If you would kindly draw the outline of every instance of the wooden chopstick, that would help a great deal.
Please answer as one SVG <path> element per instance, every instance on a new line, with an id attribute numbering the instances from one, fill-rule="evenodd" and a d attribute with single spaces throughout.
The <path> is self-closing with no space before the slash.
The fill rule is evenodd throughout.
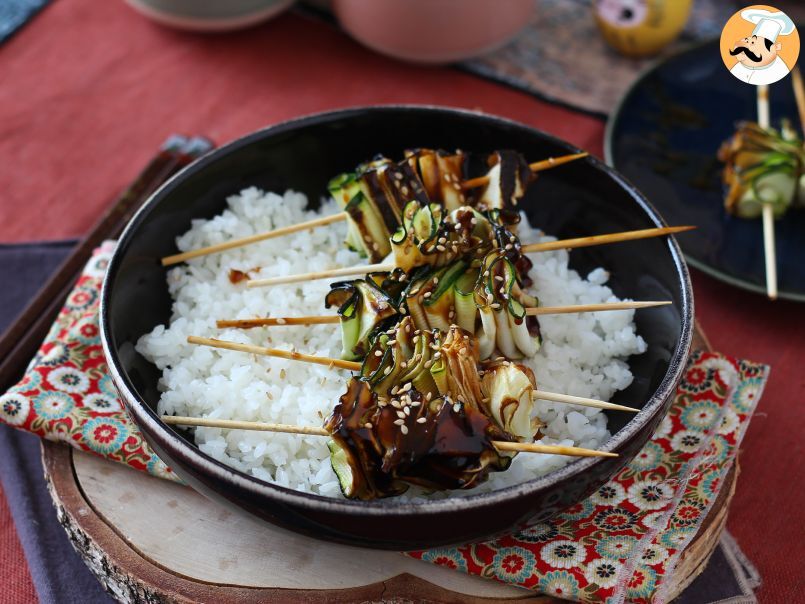
<path id="1" fill-rule="evenodd" d="M 208 149 L 211 143 L 200 138 L 189 140 L 184 137 L 171 137 L 132 183 L 116 200 L 40 289 L 36 295 L 0 337 L 0 394 L 19 380 L 41 344 L 94 249 L 105 240 L 118 236 L 134 213 L 154 191 L 172 175 L 191 162 Z"/>

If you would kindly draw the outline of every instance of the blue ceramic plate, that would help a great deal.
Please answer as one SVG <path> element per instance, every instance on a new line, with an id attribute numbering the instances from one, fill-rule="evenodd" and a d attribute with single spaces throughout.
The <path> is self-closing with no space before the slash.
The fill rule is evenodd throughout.
<path id="1" fill-rule="evenodd" d="M 688 49 L 659 62 L 644 72 L 627 92 L 608 122 L 605 143 L 606 160 L 642 191 L 670 224 L 695 224 L 699 229 L 679 236 L 678 240 L 689 263 L 721 280 L 750 290 L 765 293 L 765 275 L 761 219 L 747 220 L 729 216 L 723 209 L 723 190 L 720 179 L 721 165 L 716 158 L 717 149 L 734 131 L 735 123 L 742 120 L 756 120 L 756 88 L 737 81 L 726 69 L 720 57 L 718 41 L 714 40 Z M 776 222 L 776 229 L 779 293 L 781 298 L 805 301 L 805 210 L 793 210 Z M 772 126 L 779 127 L 780 118 L 788 117 L 795 128 L 800 129 L 790 75 L 770 86 Z"/>

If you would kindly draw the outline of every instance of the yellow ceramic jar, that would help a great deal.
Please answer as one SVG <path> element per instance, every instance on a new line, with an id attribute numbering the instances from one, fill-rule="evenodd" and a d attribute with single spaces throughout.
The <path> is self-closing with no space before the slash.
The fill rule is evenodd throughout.
<path id="1" fill-rule="evenodd" d="M 606 41 L 614 48 L 624 55 L 632 57 L 641 57 L 655 54 L 675 39 L 684 27 L 690 12 L 692 0 L 594 0 L 593 10 L 596 21 Z"/>

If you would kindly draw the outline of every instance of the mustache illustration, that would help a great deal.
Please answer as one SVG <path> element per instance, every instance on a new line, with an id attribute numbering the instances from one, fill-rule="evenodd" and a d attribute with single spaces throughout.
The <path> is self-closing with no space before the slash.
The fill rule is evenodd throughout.
<path id="1" fill-rule="evenodd" d="M 731 50 L 729 54 L 733 56 L 738 55 L 743 52 L 751 61 L 755 62 L 759 62 L 763 59 L 761 56 L 754 53 L 747 48 L 742 46 L 738 46 L 733 50 Z"/>

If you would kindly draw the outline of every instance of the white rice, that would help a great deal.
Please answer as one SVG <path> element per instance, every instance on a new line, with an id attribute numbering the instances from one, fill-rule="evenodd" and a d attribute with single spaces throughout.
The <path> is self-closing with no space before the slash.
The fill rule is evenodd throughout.
<path id="1" fill-rule="evenodd" d="M 216 330 L 215 319 L 323 314 L 323 300 L 330 287 L 327 280 L 248 290 L 244 283 L 232 284 L 228 276 L 230 268 L 244 271 L 260 266 L 259 278 L 263 278 L 347 266 L 366 261 L 343 246 L 345 225 L 338 224 L 196 259 L 168 271 L 168 286 L 174 301 L 170 326 L 159 326 L 139 340 L 136 350 L 162 370 L 160 413 L 320 426 L 345 388 L 346 372 L 328 367 L 186 344 L 188 335 L 212 336 L 233 341 L 301 351 L 334 358 L 340 356 L 340 330 L 335 325 Z M 632 311 L 540 316 L 544 344 L 536 357 L 527 360 L 543 390 L 608 400 L 613 393 L 628 386 L 633 378 L 624 359 L 645 350 L 645 343 L 635 330 Z M 258 478 L 299 490 L 334 497 L 342 496 L 330 463 L 325 438 L 248 431 L 196 428 L 194 438 L 200 449 L 214 458 Z M 228 199 L 228 209 L 211 220 L 194 220 L 191 229 L 177 240 L 179 249 L 185 251 L 315 218 L 319 213 L 306 210 L 306 196 L 289 190 L 282 196 L 250 188 Z M 617 301 L 606 284 L 608 273 L 599 267 L 584 279 L 568 267 L 567 251 L 533 254 L 533 292 L 545 306 Z M 595 409 L 541 401 L 538 405 L 538 417 L 547 424 L 542 442 L 596 448 L 609 438 L 605 414 Z M 470 492 L 479 492 L 523 482 L 566 464 L 571 458 L 550 455 L 520 454 L 506 472 L 492 473 L 489 481 Z M 550 240 L 523 221 L 519 229 L 522 242 Z M 337 211 L 333 201 L 323 204 L 322 215 Z M 403 497 L 422 496 L 420 490 L 412 490 Z M 449 496 L 460 496 L 471 491 L 456 491 Z"/>

